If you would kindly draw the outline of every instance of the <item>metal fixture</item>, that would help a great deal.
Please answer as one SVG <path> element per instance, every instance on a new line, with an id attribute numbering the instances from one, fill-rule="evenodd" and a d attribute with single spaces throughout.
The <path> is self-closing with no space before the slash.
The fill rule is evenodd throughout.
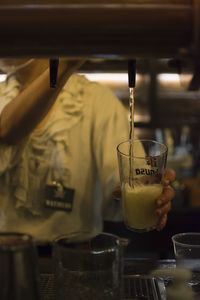
<path id="1" fill-rule="evenodd" d="M 25 0 L 17 1 L 13 0 L 2 0 L 0 4 L 0 39 L 1 43 L 0 52 L 1 57 L 9 56 L 54 57 L 68 56 L 71 57 L 106 57 L 111 58 L 116 57 L 120 58 L 129 57 L 162 57 L 193 56 L 197 49 L 199 44 L 199 1 L 179 0 L 174 1 L 166 0 L 123 0 L 96 1 L 82 0 L 69 1 L 65 0 L 56 1 L 46 0 L 41 5 L 41 1 Z"/>

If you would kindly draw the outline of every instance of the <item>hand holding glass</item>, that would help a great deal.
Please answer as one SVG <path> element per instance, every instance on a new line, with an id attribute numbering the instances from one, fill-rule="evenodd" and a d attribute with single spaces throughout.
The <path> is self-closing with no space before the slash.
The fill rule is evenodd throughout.
<path id="1" fill-rule="evenodd" d="M 117 148 L 119 169 L 122 193 L 122 197 L 123 215 L 126 226 L 130 229 L 135 231 L 142 232 L 149 231 L 155 229 L 158 219 L 155 213 L 156 205 L 156 201 L 161 195 L 163 188 L 163 176 L 165 169 L 167 158 L 167 146 L 152 140 L 135 140 L 133 141 L 129 140 L 119 144 Z"/>

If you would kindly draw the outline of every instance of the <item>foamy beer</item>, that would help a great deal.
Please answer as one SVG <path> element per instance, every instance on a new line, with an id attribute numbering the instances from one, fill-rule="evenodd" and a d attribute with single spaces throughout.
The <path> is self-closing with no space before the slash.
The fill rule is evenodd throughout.
<path id="1" fill-rule="evenodd" d="M 122 202 L 124 222 L 129 229 L 140 232 L 149 231 L 155 229 L 158 219 L 155 213 L 157 199 L 160 197 L 163 189 L 163 176 L 166 165 L 167 157 L 167 146 L 152 140 L 129 140 L 119 144 L 117 149 L 122 195 Z"/>

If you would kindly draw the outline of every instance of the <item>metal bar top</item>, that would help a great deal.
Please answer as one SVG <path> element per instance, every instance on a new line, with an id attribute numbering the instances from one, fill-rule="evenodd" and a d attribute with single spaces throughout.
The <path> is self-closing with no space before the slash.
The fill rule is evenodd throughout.
<path id="1" fill-rule="evenodd" d="M 48 0 L 38 1 L 2 0 L 0 4 L 0 57 L 19 56 L 55 56 L 88 57 L 160 57 L 178 56 L 186 53 L 190 55 L 190 52 L 193 41 L 194 13 L 194 9 L 191 1 L 185 0 L 168 1 L 164 0 L 144 1 L 138 0 L 134 1 L 112 0 L 104 2 L 83 0 L 68 1 L 64 0 L 56 1 Z"/>

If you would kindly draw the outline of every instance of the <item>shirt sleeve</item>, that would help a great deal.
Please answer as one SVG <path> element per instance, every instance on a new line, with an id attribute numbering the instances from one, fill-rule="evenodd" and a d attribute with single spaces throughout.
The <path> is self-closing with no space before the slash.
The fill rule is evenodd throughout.
<path id="1" fill-rule="evenodd" d="M 4 97 L 0 97 L 0 116 L 4 108 L 10 101 L 10 99 L 5 99 Z"/>
<path id="2" fill-rule="evenodd" d="M 20 85 L 17 80 L 13 77 L 10 77 L 5 81 L 1 83 L 0 84 L 0 114 L 1 114 L 6 105 L 18 95 L 20 87 Z"/>
<path id="3" fill-rule="evenodd" d="M 94 92 L 93 111 L 93 121 L 94 125 L 93 136 L 95 156 L 98 171 L 98 175 L 103 189 L 103 208 L 104 219 L 121 220 L 121 216 L 120 201 L 114 200 L 111 194 L 119 183 L 119 176 L 117 156 L 117 146 L 119 143 L 128 139 L 129 131 L 128 111 L 114 94 L 107 87 L 103 87 L 97 84 L 93 84 L 92 88 Z"/>
<path id="4" fill-rule="evenodd" d="M 11 168 L 19 161 L 21 154 L 22 150 L 24 149 L 25 141 L 24 139 L 24 141 L 19 143 L 19 144 L 12 146 L 0 143 L 0 175 L 1 175 L 5 172 Z M 6 81 L 1 83 L 0 86 L 0 117 L 3 110 L 8 103 L 16 97 L 19 92 L 19 84 L 16 80 L 16 79 L 11 77 Z"/>

